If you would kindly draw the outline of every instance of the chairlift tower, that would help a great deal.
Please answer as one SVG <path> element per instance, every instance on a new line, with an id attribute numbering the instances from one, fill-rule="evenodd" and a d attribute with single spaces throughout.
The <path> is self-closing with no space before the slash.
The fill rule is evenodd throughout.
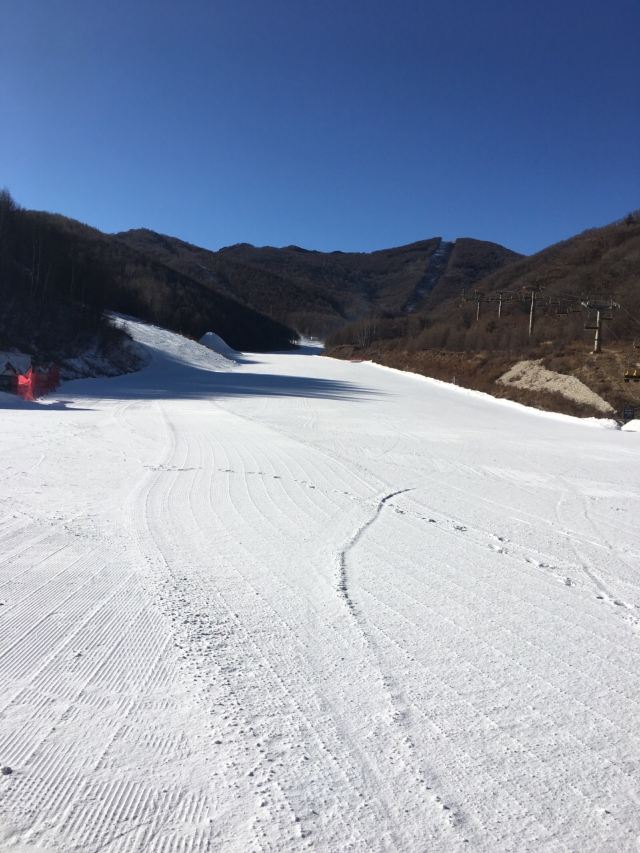
<path id="1" fill-rule="evenodd" d="M 539 286 L 531 286 L 529 287 L 523 288 L 523 299 L 530 298 L 529 317 L 529 325 L 528 334 L 530 338 L 533 334 L 535 319 L 535 308 L 536 300 L 540 295 L 542 288 Z"/>
<path id="2" fill-rule="evenodd" d="M 601 353 L 602 341 L 602 324 L 604 320 L 613 320 L 613 309 L 619 309 L 620 305 L 611 299 L 607 300 L 589 297 L 581 300 L 582 306 L 589 311 L 596 311 L 595 324 L 585 324 L 585 330 L 592 330 L 595 332 L 593 354 L 597 354 Z"/>
<path id="3" fill-rule="evenodd" d="M 476 303 L 476 322 L 479 322 L 481 309 L 481 304 L 485 298 L 483 293 L 479 291 L 475 290 L 473 298 L 475 299 Z"/>

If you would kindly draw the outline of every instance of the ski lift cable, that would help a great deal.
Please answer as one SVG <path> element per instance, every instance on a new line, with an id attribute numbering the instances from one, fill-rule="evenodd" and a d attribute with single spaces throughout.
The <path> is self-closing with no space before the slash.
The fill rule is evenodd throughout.
<path id="1" fill-rule="evenodd" d="M 640 320 L 633 315 L 629 311 L 624 305 L 621 305 L 622 310 L 629 316 L 631 320 L 639 326 L 640 326 Z"/>

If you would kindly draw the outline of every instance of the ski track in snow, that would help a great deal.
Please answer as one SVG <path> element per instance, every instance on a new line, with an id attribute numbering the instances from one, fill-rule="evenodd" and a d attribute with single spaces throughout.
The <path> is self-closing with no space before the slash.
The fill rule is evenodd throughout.
<path id="1" fill-rule="evenodd" d="M 376 505 L 375 510 L 372 516 L 359 526 L 346 545 L 340 552 L 339 557 L 339 573 L 338 590 L 352 614 L 356 615 L 357 610 L 349 591 L 348 582 L 347 560 L 349 552 L 355 547 L 366 532 L 379 517 L 385 505 L 393 498 L 410 490 L 406 488 L 391 492 L 381 498 Z"/>
<path id="2" fill-rule="evenodd" d="M 640 558 L 638 436 L 550 418 L 391 372 L 304 355 L 245 356 L 237 363 L 169 333 L 133 322 L 132 331 L 154 356 L 147 369 L 125 377 L 67 383 L 61 391 L 68 408 L 3 409 L 0 431 L 5 463 L 0 482 L 0 764 L 14 771 L 0 778 L 0 850 L 75 853 L 159 851 L 637 851 L 640 834 Z"/>

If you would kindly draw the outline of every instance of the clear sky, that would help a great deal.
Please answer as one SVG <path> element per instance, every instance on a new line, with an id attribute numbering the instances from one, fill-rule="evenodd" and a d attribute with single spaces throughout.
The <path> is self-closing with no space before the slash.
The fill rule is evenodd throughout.
<path id="1" fill-rule="evenodd" d="M 399 0 L 207 0 L 126 0 L 0 0 L 0 181 L 24 207 L 59 211 L 108 231 L 144 226 L 212 248 L 243 241 L 261 245 L 296 244 L 316 249 L 371 250 L 433 236 L 487 238 L 527 253 L 640 207 L 640 89 L 639 84 L 640 4 L 639 0 Z"/>

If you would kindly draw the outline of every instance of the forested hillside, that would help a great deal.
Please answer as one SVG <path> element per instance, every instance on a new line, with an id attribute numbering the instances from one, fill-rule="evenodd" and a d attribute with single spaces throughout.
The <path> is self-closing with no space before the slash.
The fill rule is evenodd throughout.
<path id="1" fill-rule="evenodd" d="M 106 270 L 94 253 L 85 249 L 86 241 L 77 239 L 69 230 L 60 227 L 57 218 L 21 210 L 5 190 L 0 195 L 0 349 L 23 351 L 43 360 L 75 357 L 90 347 L 107 355 L 117 351 L 124 343 L 124 334 L 112 326 L 104 317 L 104 310 L 109 307 L 109 278 Z"/>
<path id="2" fill-rule="evenodd" d="M 55 214 L 21 210 L 5 190 L 0 199 L 0 346 L 50 358 L 75 356 L 97 340 L 102 345 L 116 346 L 123 334 L 113 329 L 104 315 L 106 310 L 127 313 L 196 338 L 208 331 L 215 331 L 234 348 L 259 351 L 289 347 L 296 336 L 292 329 L 204 286 L 199 282 L 124 244 L 113 237 L 74 220 Z"/>

